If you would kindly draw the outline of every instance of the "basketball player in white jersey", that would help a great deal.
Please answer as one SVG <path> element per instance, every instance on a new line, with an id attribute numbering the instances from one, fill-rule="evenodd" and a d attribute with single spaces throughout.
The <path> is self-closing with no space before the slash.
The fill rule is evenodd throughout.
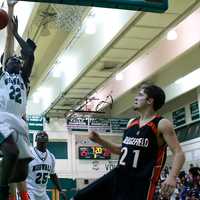
<path id="1" fill-rule="evenodd" d="M 8 0 L 8 7 L 9 23 L 7 27 L 7 32 L 6 45 L 4 53 L 3 62 L 3 69 L 0 70 L 0 149 L 3 153 L 2 168 L 2 172 L 0 178 L 0 200 L 8 200 L 8 191 L 9 189 L 8 184 L 14 182 L 19 182 L 25 180 L 27 176 L 28 168 L 28 163 L 32 160 L 31 153 L 29 147 L 28 132 L 28 128 L 22 117 L 25 112 L 26 107 L 27 87 L 33 64 L 34 60 L 34 52 L 36 45 L 30 39 L 26 42 L 19 36 L 18 31 L 18 22 L 16 17 L 12 19 L 14 6 L 16 2 Z M 13 56 L 14 46 L 14 36 L 21 48 L 21 54 L 23 61 L 17 56 Z"/>
<path id="2" fill-rule="evenodd" d="M 47 149 L 48 140 L 48 136 L 46 132 L 42 131 L 44 132 L 41 132 L 37 133 L 36 137 L 36 141 L 37 143 L 36 147 L 31 148 L 31 151 L 34 158 L 29 164 L 28 176 L 27 177 L 26 181 L 26 186 L 29 196 L 31 200 L 49 200 L 49 198 L 46 191 L 48 179 L 50 176 L 50 178 L 56 187 L 60 192 L 61 195 L 64 200 L 66 200 L 66 196 L 61 187 L 56 173 L 55 172 L 55 158 L 53 154 Z"/>

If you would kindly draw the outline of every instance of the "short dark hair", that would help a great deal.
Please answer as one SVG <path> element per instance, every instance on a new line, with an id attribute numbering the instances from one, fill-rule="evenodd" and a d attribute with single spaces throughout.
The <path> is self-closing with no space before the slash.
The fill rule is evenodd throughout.
<path id="1" fill-rule="evenodd" d="M 186 174 L 185 171 L 180 171 L 179 175 L 177 176 L 181 179 L 182 178 L 185 178 Z"/>
<path id="2" fill-rule="evenodd" d="M 37 133 L 36 136 L 35 141 L 37 142 L 42 140 L 45 139 L 44 141 L 46 141 L 47 143 L 48 139 L 48 135 L 45 131 L 41 131 Z"/>
<path id="3" fill-rule="evenodd" d="M 200 176 L 200 168 L 198 167 L 193 167 L 189 169 L 189 171 L 192 175 L 193 177 Z"/>
<path id="4" fill-rule="evenodd" d="M 16 57 L 14 58 L 19 58 L 20 59 L 22 58 L 16 55 L 12 55 L 14 56 L 11 56 L 6 59 L 4 65 L 5 63 L 5 67 L 6 66 L 9 60 L 10 59 Z M 4 53 L 1 55 L 0 62 L 3 66 Z"/>
<path id="5" fill-rule="evenodd" d="M 156 111 L 160 109 L 165 103 L 165 99 L 166 97 L 164 92 L 163 89 L 162 90 L 159 86 L 153 85 L 148 85 L 146 86 L 145 86 L 141 89 L 144 89 L 144 93 L 147 94 L 148 98 L 153 98 L 154 100 L 153 105 L 153 109 Z"/>

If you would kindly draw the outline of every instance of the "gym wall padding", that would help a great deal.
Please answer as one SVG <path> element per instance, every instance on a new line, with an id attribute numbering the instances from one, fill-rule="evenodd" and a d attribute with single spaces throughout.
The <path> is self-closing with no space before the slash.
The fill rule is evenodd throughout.
<path id="1" fill-rule="evenodd" d="M 56 159 L 68 159 L 68 146 L 67 142 L 49 142 L 48 145 L 48 147 L 47 147 L 50 152 L 54 154 L 52 155 L 54 155 Z"/>

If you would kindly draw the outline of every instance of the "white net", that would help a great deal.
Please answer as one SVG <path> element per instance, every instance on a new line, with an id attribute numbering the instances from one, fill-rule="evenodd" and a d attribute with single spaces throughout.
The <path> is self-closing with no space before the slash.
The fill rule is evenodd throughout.
<path id="1" fill-rule="evenodd" d="M 57 12 L 57 15 L 55 20 L 56 26 L 58 29 L 62 29 L 63 31 L 68 32 L 75 31 L 80 29 L 82 24 L 82 17 L 85 10 L 85 8 L 84 7 L 76 6 L 57 5 L 56 5 L 55 7 Z"/>

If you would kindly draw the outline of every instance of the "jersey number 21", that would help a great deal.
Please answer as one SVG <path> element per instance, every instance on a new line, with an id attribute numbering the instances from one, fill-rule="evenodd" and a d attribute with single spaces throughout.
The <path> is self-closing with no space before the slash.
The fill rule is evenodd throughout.
<path id="1" fill-rule="evenodd" d="M 126 162 L 124 161 L 128 153 L 128 148 L 126 147 L 124 147 L 121 149 L 122 155 L 120 159 L 119 164 L 125 166 L 126 164 Z M 132 164 L 133 168 L 137 168 L 138 160 L 140 152 L 140 150 L 133 150 L 132 154 L 133 153 L 134 154 L 133 165 Z"/>

